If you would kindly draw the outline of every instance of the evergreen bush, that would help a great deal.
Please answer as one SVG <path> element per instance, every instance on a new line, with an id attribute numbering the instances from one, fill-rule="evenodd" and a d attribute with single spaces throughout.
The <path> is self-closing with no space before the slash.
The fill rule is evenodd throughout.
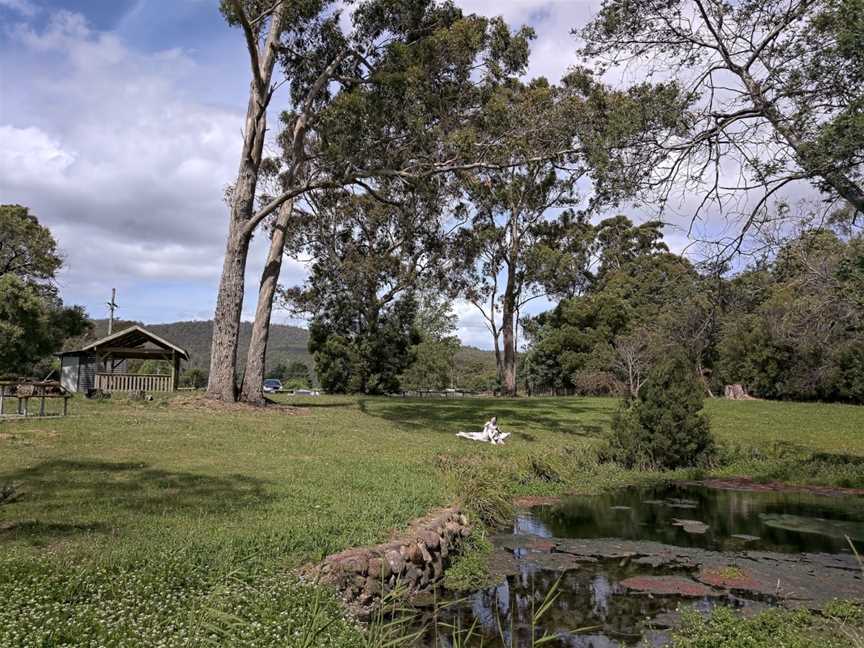
<path id="1" fill-rule="evenodd" d="M 653 367 L 637 397 L 624 401 L 613 419 L 609 450 L 610 457 L 628 468 L 669 469 L 707 465 L 714 453 L 715 448 L 708 421 L 703 412 L 703 389 L 696 376 L 692 366 L 682 353 L 674 353 Z"/>

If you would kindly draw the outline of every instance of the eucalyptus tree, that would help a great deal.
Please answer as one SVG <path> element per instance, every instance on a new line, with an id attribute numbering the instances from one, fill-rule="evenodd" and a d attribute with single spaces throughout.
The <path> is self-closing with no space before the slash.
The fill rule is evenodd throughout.
<path id="1" fill-rule="evenodd" d="M 40 224 L 37 218 L 29 212 L 29 208 L 19 205 L 0 205 L 0 278 L 7 274 L 16 276 L 28 283 L 43 283 L 52 281 L 62 264 L 62 259 L 57 249 L 57 245 L 48 228 Z"/>
<path id="2" fill-rule="evenodd" d="M 804 180 L 816 186 L 830 201 L 846 201 L 860 214 L 864 209 L 864 6 L 860 0 L 746 0 L 731 3 L 720 0 L 605 0 L 597 17 L 580 32 L 585 41 L 582 53 L 598 62 L 602 71 L 610 65 L 632 65 L 646 75 L 672 76 L 681 80 L 689 101 L 682 133 L 660 133 L 651 145 L 668 156 L 646 186 L 651 194 L 665 201 L 675 186 L 701 197 L 694 219 L 707 208 L 743 220 L 729 244 L 737 250 L 745 232 L 767 216 L 768 204 L 788 184 Z"/>
<path id="3" fill-rule="evenodd" d="M 398 387 L 397 377 L 410 363 L 411 347 L 419 341 L 415 328 L 417 305 L 415 294 L 421 284 L 438 284 L 444 276 L 440 207 L 435 192 L 412 192 L 391 200 L 346 190 L 330 190 L 309 198 L 309 215 L 298 212 L 288 243 L 289 254 L 311 259 L 310 274 L 304 285 L 282 290 L 282 299 L 295 310 L 311 315 L 310 346 L 323 387 L 336 391 L 387 392 Z"/>
<path id="4" fill-rule="evenodd" d="M 251 72 L 249 96 L 243 132 L 243 140 L 237 177 L 227 196 L 230 210 L 227 240 L 215 311 L 208 388 L 208 396 L 234 401 L 238 341 L 249 244 L 256 226 L 253 221 L 259 172 L 262 162 L 267 124 L 267 113 L 275 88 L 272 83 L 281 37 L 292 27 L 296 28 L 309 20 L 309 15 L 295 10 L 299 4 L 287 1 L 267 2 L 261 0 L 221 0 L 220 9 L 229 25 L 241 27 L 245 36 Z"/>
<path id="5" fill-rule="evenodd" d="M 456 369 L 455 358 L 462 344 L 456 334 L 458 317 L 453 311 L 452 302 L 443 290 L 438 287 L 428 286 L 417 293 L 417 312 L 413 323 L 420 340 L 412 349 L 412 362 L 399 378 L 400 389 L 434 390 L 455 387 Z"/>
<path id="6" fill-rule="evenodd" d="M 650 220 L 635 225 L 628 217 L 619 214 L 599 222 L 594 229 L 594 239 L 591 250 L 596 256 L 597 269 L 595 281 L 602 284 L 607 276 L 618 272 L 627 264 L 642 256 L 662 252 L 668 252 L 669 248 L 663 240 L 662 221 Z"/>
<path id="7" fill-rule="evenodd" d="M 253 79 L 241 169 L 231 196 L 232 210 L 226 254 L 215 317 L 208 395 L 229 400 L 235 398 L 237 342 L 249 241 L 261 223 L 278 212 L 277 222 L 285 221 L 292 210 L 286 205 L 315 189 L 354 186 L 374 194 L 380 181 L 404 182 L 494 163 L 488 156 L 495 149 L 477 138 L 472 119 L 485 98 L 486 80 L 516 74 L 524 69 L 530 30 L 512 33 L 501 20 L 462 15 L 452 4 L 423 0 L 368 0 L 357 5 L 346 29 L 335 1 L 269 2 L 226 0 L 222 9 L 229 21 L 242 27 L 252 61 Z M 279 159 L 280 190 L 255 204 L 267 108 L 277 85 L 270 82 L 276 56 L 284 73 L 290 99 L 283 118 L 286 127 L 280 143 L 284 153 Z M 257 343 L 250 352 L 258 357 L 266 346 L 266 328 L 272 303 L 270 286 L 278 279 L 278 268 L 271 261 L 279 257 L 280 236 L 272 237 L 265 280 L 259 293 Z M 257 399 L 260 385 L 258 363 L 253 362 L 245 395 Z"/>
<path id="8" fill-rule="evenodd" d="M 527 303 L 545 294 L 569 295 L 580 291 L 587 281 L 591 230 L 585 214 L 602 205 L 613 204 L 630 194 L 658 160 L 644 143 L 657 130 L 675 129 L 680 101 L 675 84 L 641 85 L 621 92 L 609 89 L 581 70 L 573 70 L 557 87 L 540 78 L 527 84 L 509 82 L 500 84 L 484 115 L 484 129 L 500 143 L 499 156 L 510 163 L 462 175 L 470 227 L 463 228 L 455 238 L 454 257 L 460 261 L 459 285 L 463 296 L 479 309 L 491 334 L 503 394 L 514 395 L 517 389 L 516 368 L 519 312 Z M 578 185 L 581 180 L 590 192 L 580 196 Z"/>

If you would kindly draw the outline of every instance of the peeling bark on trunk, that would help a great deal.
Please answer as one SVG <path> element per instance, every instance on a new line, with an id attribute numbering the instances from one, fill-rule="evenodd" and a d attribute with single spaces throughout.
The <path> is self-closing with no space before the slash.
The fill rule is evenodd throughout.
<path id="1" fill-rule="evenodd" d="M 229 234 L 228 246 L 226 250 L 215 315 L 211 351 L 211 360 L 207 396 L 229 402 L 236 400 L 236 382 L 237 350 L 244 286 L 244 278 L 249 242 L 247 237 L 237 235 L 232 230 Z"/>
<path id="2" fill-rule="evenodd" d="M 288 222 L 293 210 L 293 201 L 288 201 L 281 206 L 273 229 L 267 261 L 262 275 L 252 333 L 242 385 L 240 400 L 258 405 L 264 403 L 263 386 L 267 345 L 268 344 L 274 296 L 278 284 L 284 252 L 285 238 Z"/>
<path id="3" fill-rule="evenodd" d="M 253 215 L 260 166 L 266 129 L 266 111 L 273 93 L 270 85 L 276 61 L 276 51 L 283 24 L 287 3 L 279 2 L 273 5 L 270 25 L 266 39 L 259 54 L 256 37 L 238 2 L 234 2 L 245 32 L 252 71 L 252 78 L 244 128 L 244 139 L 237 179 L 231 195 L 231 207 L 228 236 L 214 319 L 210 368 L 207 392 L 208 397 L 230 402 L 236 400 L 237 355 L 245 282 L 245 273 L 249 247 L 254 228 L 247 227 Z"/>
<path id="4" fill-rule="evenodd" d="M 504 319 L 502 333 L 504 350 L 503 369 L 503 394 L 507 396 L 514 396 L 517 394 L 516 375 L 516 360 L 515 345 L 513 325 L 513 311 L 506 308 L 503 309 Z"/>
<path id="5" fill-rule="evenodd" d="M 236 400 L 237 354 L 245 284 L 245 271 L 251 237 L 244 226 L 253 213 L 254 201 L 266 127 L 266 111 L 259 111 L 257 99 L 251 98 L 247 111 L 246 131 L 243 155 L 237 181 L 233 189 L 229 232 L 217 299 L 211 348 L 211 359 L 207 393 L 209 397 L 229 402 Z"/>

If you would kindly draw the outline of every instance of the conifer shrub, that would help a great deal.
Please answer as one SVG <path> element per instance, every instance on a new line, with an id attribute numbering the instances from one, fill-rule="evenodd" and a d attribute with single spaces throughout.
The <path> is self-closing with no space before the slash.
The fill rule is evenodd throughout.
<path id="1" fill-rule="evenodd" d="M 652 368 L 637 397 L 625 400 L 614 416 L 608 452 L 610 458 L 629 468 L 667 469 L 704 466 L 712 459 L 715 448 L 708 421 L 703 411 L 703 390 L 690 363 L 682 353 L 673 353 Z"/>

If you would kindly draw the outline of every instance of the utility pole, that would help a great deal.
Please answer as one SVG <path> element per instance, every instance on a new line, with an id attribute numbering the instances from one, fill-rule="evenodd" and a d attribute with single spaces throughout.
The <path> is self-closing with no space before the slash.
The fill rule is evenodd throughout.
<path id="1" fill-rule="evenodd" d="M 107 304 L 109 311 L 108 335 L 111 335 L 113 331 L 114 313 L 118 306 L 116 303 L 116 288 L 112 288 L 112 293 L 111 300 Z"/>

